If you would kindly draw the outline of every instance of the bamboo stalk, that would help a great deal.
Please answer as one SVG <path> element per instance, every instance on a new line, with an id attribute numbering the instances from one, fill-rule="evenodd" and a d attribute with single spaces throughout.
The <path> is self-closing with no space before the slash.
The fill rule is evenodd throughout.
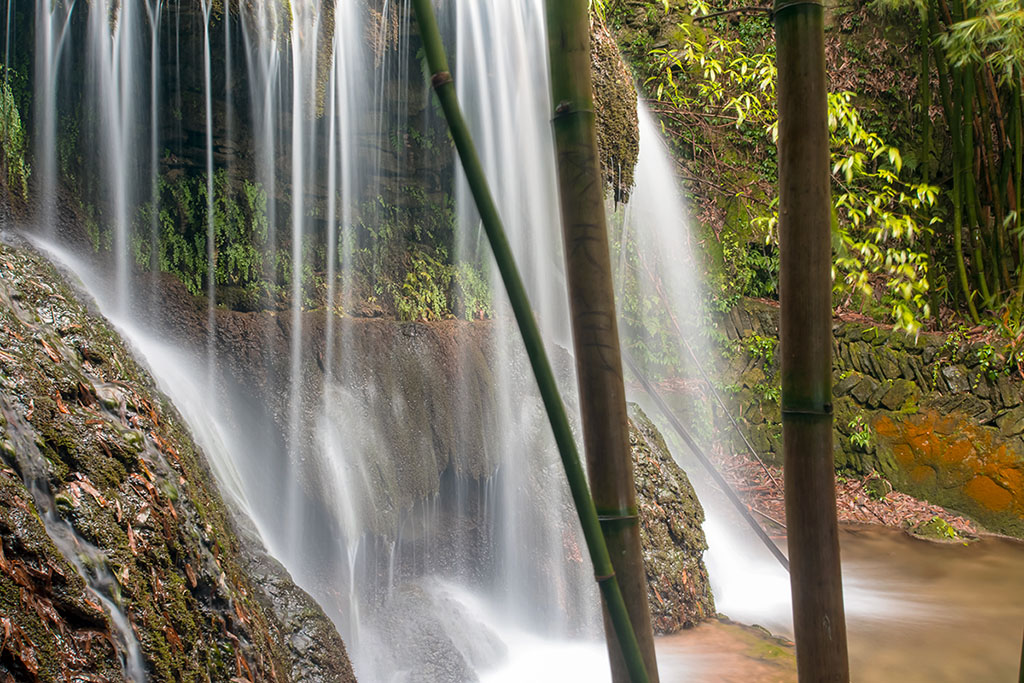
<path id="1" fill-rule="evenodd" d="M 923 18 L 919 38 L 921 45 L 921 61 L 919 79 L 922 119 L 922 146 L 921 159 L 922 181 L 930 185 L 933 173 L 933 126 L 930 113 L 932 101 L 932 93 L 930 79 L 931 68 L 930 64 L 931 52 L 930 45 L 931 37 L 932 15 L 931 5 L 927 4 Z M 923 239 L 925 250 L 929 257 L 929 266 L 932 271 L 930 280 L 935 281 L 941 279 L 939 260 L 934 257 L 934 231 L 929 228 L 924 230 Z M 939 311 L 939 295 L 937 287 L 930 287 L 928 294 L 930 308 L 937 316 Z"/>
<path id="2" fill-rule="evenodd" d="M 1014 208 L 1016 215 L 1016 224 L 1018 251 L 1018 260 L 1017 264 L 1018 274 L 1017 290 L 1016 294 L 1018 305 L 1024 300 L 1024 208 L 1021 203 L 1024 198 L 1024 145 L 1024 116 L 1022 116 L 1022 99 L 1024 99 L 1024 83 L 1018 82 L 1018 88 L 1014 100 L 1014 142 L 1013 146 L 1014 160 L 1014 186 L 1013 190 Z"/>
<path id="3" fill-rule="evenodd" d="M 555 149 L 559 184 L 563 237 L 584 446 L 591 490 L 608 548 L 651 682 L 659 680 L 655 655 L 632 462 L 604 202 L 603 182 L 599 167 L 592 85 L 588 0 L 547 0 L 546 9 Z M 628 681 L 629 667 L 618 644 L 609 638 L 609 653 L 614 682 Z M 606 631 L 613 631 L 606 615 Z"/>
<path id="4" fill-rule="evenodd" d="M 839 550 L 832 437 L 831 374 L 831 211 L 823 17 L 821 0 L 775 0 L 775 17 L 778 75 L 778 125 L 780 281 L 782 410 L 786 513 L 798 676 L 801 681 L 848 683 L 849 672 Z"/>
<path id="5" fill-rule="evenodd" d="M 431 73 L 431 80 L 447 121 L 511 304 L 555 438 L 594 569 L 615 634 L 629 668 L 630 680 L 634 683 L 645 683 L 649 680 L 644 667 L 644 662 L 604 539 L 596 508 L 590 495 L 574 439 L 549 361 L 521 279 L 473 142 L 460 108 L 430 0 L 412 0 Z"/>
<path id="6" fill-rule="evenodd" d="M 960 119 L 960 99 L 957 95 L 959 88 L 959 73 L 950 74 L 944 55 L 934 37 L 941 33 L 941 24 L 933 13 L 929 11 L 928 18 L 933 38 L 932 47 L 936 68 L 939 78 L 939 91 L 944 114 L 952 142 L 953 184 L 951 199 L 953 206 L 953 240 L 958 280 L 972 320 L 976 323 L 981 321 L 973 300 L 974 293 L 969 284 L 963 248 L 962 221 L 962 201 L 961 140 L 953 131 L 954 123 Z M 948 18 L 949 13 L 948 6 L 941 0 L 938 4 Z"/>
<path id="7" fill-rule="evenodd" d="M 1021 658 L 1019 674 L 1019 683 L 1024 683 L 1024 637 L 1022 637 L 1022 643 Z"/>
<path id="8" fill-rule="evenodd" d="M 972 264 L 978 281 L 981 294 L 986 306 L 991 306 L 993 301 L 993 291 L 989 287 L 986 264 L 982 252 L 979 215 L 979 201 L 976 184 L 977 151 L 974 138 L 975 98 L 976 83 L 972 69 L 968 67 L 962 69 L 962 114 L 960 129 L 963 135 L 961 146 L 962 197 L 966 210 L 968 222 L 967 227 L 974 258 Z"/>
<path id="9" fill-rule="evenodd" d="M 953 131 L 953 127 L 961 120 L 963 100 L 960 94 L 963 89 L 961 85 L 962 75 L 959 71 L 950 75 L 943 59 L 936 46 L 936 62 L 940 77 L 940 83 L 948 83 L 948 88 L 940 87 L 949 130 L 952 139 L 953 181 L 952 201 L 953 205 L 953 240 L 959 281 L 972 319 L 976 323 L 981 322 L 973 300 L 974 292 L 969 284 L 963 248 L 963 191 L 965 168 L 963 139 Z"/>

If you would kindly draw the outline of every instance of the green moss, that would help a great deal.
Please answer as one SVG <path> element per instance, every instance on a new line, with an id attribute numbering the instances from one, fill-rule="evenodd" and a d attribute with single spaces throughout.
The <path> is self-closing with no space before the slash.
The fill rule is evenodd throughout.
<path id="1" fill-rule="evenodd" d="M 636 107 L 637 97 L 632 78 L 623 63 L 616 44 L 606 27 L 598 20 L 592 23 L 591 40 L 591 56 L 593 79 L 594 103 L 596 116 L 598 149 L 605 186 L 610 190 L 616 202 L 626 202 L 634 182 L 634 170 L 639 154 L 639 131 Z"/>
<path id="2" fill-rule="evenodd" d="M 31 172 L 28 160 L 28 146 L 21 115 L 7 77 L 0 79 L 0 143 L 0 151 L 0 163 L 6 172 L 6 184 L 10 190 L 24 201 L 28 201 L 28 182 Z"/>
<path id="3" fill-rule="evenodd" d="M 960 536 L 956 529 L 940 517 L 936 516 L 930 520 L 921 523 L 912 529 L 912 533 L 916 536 L 932 540 L 949 541 L 958 539 Z"/>

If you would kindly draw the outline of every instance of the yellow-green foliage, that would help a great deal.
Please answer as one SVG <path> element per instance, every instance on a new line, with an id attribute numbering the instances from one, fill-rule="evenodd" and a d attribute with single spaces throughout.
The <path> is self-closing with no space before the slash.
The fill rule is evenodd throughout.
<path id="1" fill-rule="evenodd" d="M 866 127 L 854 103 L 854 92 L 830 93 L 828 103 L 833 169 L 833 230 L 835 250 L 834 285 L 837 297 L 849 305 L 855 294 L 869 305 L 884 304 L 896 326 L 915 334 L 930 313 L 927 297 L 928 256 L 917 246 L 917 238 L 939 222 L 936 206 L 938 188 L 904 179 L 901 152 Z M 678 110 L 697 112 L 718 126 L 733 126 L 739 133 L 767 132 L 774 140 L 777 128 L 775 93 L 777 78 L 773 44 L 762 53 L 751 53 L 743 41 L 732 39 L 691 23 L 680 24 L 674 47 L 654 49 L 650 54 L 657 68 L 647 82 L 656 98 Z M 770 215 L 753 220 L 768 242 L 774 243 L 777 219 L 772 198 Z"/>

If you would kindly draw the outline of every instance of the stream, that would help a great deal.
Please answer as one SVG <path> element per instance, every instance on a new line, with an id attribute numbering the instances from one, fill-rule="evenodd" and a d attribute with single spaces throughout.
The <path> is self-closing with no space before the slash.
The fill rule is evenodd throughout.
<path id="1" fill-rule="evenodd" d="M 1024 614 L 1024 542 L 998 537 L 984 537 L 968 545 L 924 541 L 886 527 L 845 525 L 841 528 L 851 679 L 860 683 L 949 683 L 1014 681 L 1018 671 Z M 795 649 L 758 629 L 714 619 L 694 629 L 656 639 L 661 680 L 694 683 L 796 683 Z M 487 683 L 528 680 L 583 680 L 601 682 L 609 680 L 601 643 L 553 642 L 521 635 L 512 645 L 507 666 L 482 678 Z M 774 615 L 781 621 L 788 619 L 788 611 Z M 779 606 L 789 601 L 777 596 Z"/>
<path id="2" fill-rule="evenodd" d="M 918 682 L 1012 681 L 1017 676 L 1024 616 L 1024 543 L 1000 537 L 985 537 L 966 546 L 918 540 L 898 530 L 873 526 L 845 526 L 841 527 L 851 678 L 861 683 Z M 711 622 L 696 629 L 659 640 L 659 652 L 663 676 L 685 673 L 688 681 L 743 681 L 782 682 L 796 681 L 794 651 L 789 647 L 774 648 L 771 643 L 753 638 L 746 630 Z"/>

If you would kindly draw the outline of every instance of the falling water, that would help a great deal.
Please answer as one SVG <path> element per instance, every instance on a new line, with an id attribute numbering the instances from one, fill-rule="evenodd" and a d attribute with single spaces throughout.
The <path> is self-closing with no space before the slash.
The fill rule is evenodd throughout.
<path id="1" fill-rule="evenodd" d="M 101 125 L 95 138 L 99 143 L 93 150 L 94 158 L 101 160 L 104 174 L 103 193 L 113 233 L 112 248 L 118 307 L 127 310 L 132 285 L 130 266 L 132 250 L 131 233 L 132 214 L 139 198 L 137 182 L 140 170 L 139 146 L 137 136 L 136 104 L 141 100 L 136 68 L 140 62 L 138 41 L 143 32 L 139 24 L 139 8 L 137 3 L 102 0 L 89 7 L 88 49 L 89 71 L 92 77 L 92 102 L 97 108 Z"/>
<path id="2" fill-rule="evenodd" d="M 360 681 L 387 681 L 436 654 L 499 680 L 556 675 L 531 670 L 529 661 L 555 650 L 570 657 L 575 672 L 604 669 L 597 594 L 554 445 L 460 171 L 426 161 L 409 152 L 415 133 L 437 125 L 406 0 L 381 0 L 367 8 L 353 0 L 267 0 L 223 5 L 201 0 L 189 6 L 151 0 L 144 6 L 150 31 L 143 30 L 139 3 L 98 0 L 78 8 L 88 14 L 89 99 L 101 116 L 83 118 L 83 139 L 95 141 L 101 181 L 85 197 L 112 235 L 113 278 L 86 283 L 142 353 L 195 432 L 227 497 L 251 520 L 268 548 L 335 621 L 349 646 Z M 449 0 L 440 8 L 459 92 L 572 415 L 575 390 L 550 132 L 543 0 Z M 394 341 L 374 347 L 371 324 L 353 317 L 361 280 L 358 232 L 410 198 L 413 181 L 456 200 L 455 260 L 490 273 L 496 301 L 479 349 L 461 336 L 455 371 L 436 360 L 418 324 L 395 327 Z M 217 173 L 229 163 L 232 177 L 255 180 L 266 194 L 267 239 L 261 267 L 282 295 L 282 309 L 264 312 L 259 367 L 238 367 L 218 310 L 219 208 Z M 143 227 L 151 265 L 161 203 L 159 181 L 174 172 L 204 181 L 205 317 L 186 335 L 159 316 L 158 278 L 134 278 L 130 268 Z M 645 119 L 639 181 L 622 229 L 674 292 L 688 292 L 675 306 L 681 321 L 692 321 L 698 287 L 684 277 L 693 261 L 682 223 L 667 223 L 677 246 L 652 242 L 646 227 L 682 215 L 664 158 Z M 151 204 L 145 226 L 134 225 L 138 204 Z M 218 126 L 219 92 L 227 98 L 225 126 Z M 223 21 L 224 52 L 216 51 L 218 21 Z M 308 276 L 312 271 L 328 273 L 321 288 Z M 426 633 L 438 640 L 419 644 L 411 635 Z M 232 34 L 241 35 L 242 50 L 230 50 Z M 39 152 L 52 159 L 54 145 Z"/>
<path id="3" fill-rule="evenodd" d="M 116 648 L 126 679 L 134 683 L 145 683 L 147 679 L 141 648 L 128 617 L 119 606 L 119 584 L 109 569 L 109 559 L 105 553 L 80 536 L 72 524 L 59 514 L 53 492 L 48 485 L 46 458 L 38 449 L 32 427 L 18 414 L 0 401 L 0 416 L 5 420 L 16 447 L 18 466 L 48 535 L 62 555 L 84 580 L 88 590 L 101 604 L 110 618 Z"/>
<path id="4" fill-rule="evenodd" d="M 703 295 L 693 235 L 670 158 L 661 141 L 657 124 L 642 103 L 639 108 L 640 147 L 633 191 L 628 203 L 617 212 L 612 237 L 617 253 L 616 278 L 619 298 L 620 330 L 626 348 L 642 345 L 659 350 L 660 339 L 650 337 L 648 330 L 670 330 L 668 347 L 664 352 L 677 358 L 675 371 L 680 376 L 700 383 L 702 367 L 713 370 L 712 355 L 703 321 Z M 765 625 L 780 633 L 791 633 L 788 575 L 748 529 L 684 445 L 664 421 L 653 406 L 647 412 L 661 427 L 676 458 L 688 473 L 708 516 L 704 528 L 710 549 L 704 554 L 718 609 L 736 619 Z M 712 423 L 706 400 L 688 400 L 685 406 L 677 406 L 677 417 L 692 428 Z M 626 310 L 623 287 L 632 287 L 631 296 L 649 303 L 643 315 L 652 316 L 638 326 L 635 315 Z M 647 397 L 639 390 L 630 392 L 629 398 L 647 407 Z M 710 453 L 710 439 L 702 444 Z"/>
<path id="5" fill-rule="evenodd" d="M 158 252 L 159 238 L 160 185 L 159 181 L 160 109 L 160 31 L 163 14 L 163 0 L 147 0 L 145 7 L 150 28 L 150 143 L 149 152 L 150 157 L 149 173 L 150 195 L 149 267 L 152 272 L 159 272 L 159 256 Z"/>
<path id="6" fill-rule="evenodd" d="M 203 20 L 203 84 L 205 127 L 206 195 L 206 241 L 207 339 L 208 377 L 213 378 L 216 365 L 216 350 L 215 346 L 216 328 L 216 249 L 215 245 L 216 231 L 214 209 L 215 200 L 213 132 L 213 102 L 211 24 L 212 0 L 200 0 Z M 215 388 L 211 384 L 211 393 Z"/>
<path id="7" fill-rule="evenodd" d="M 59 68 L 76 0 L 36 0 L 36 6 L 35 67 L 34 80 L 37 106 L 35 115 L 37 122 L 35 158 L 40 185 L 38 197 L 39 207 L 39 222 L 47 235 L 56 234 L 55 218 L 57 178 L 56 163 L 57 112 L 56 97 L 59 87 Z M 5 65 L 10 65 L 8 53 L 12 27 L 11 6 L 14 0 L 9 0 L 7 18 L 7 42 L 5 46 Z"/>

